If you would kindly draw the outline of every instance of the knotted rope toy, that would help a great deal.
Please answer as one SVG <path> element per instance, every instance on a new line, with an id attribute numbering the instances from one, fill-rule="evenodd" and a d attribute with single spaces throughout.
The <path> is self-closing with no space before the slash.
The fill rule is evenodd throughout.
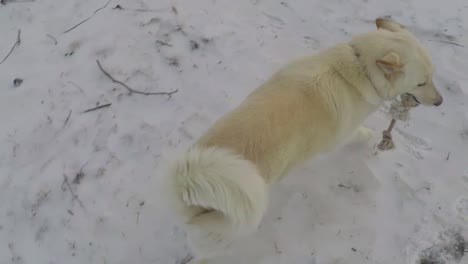
<path id="1" fill-rule="evenodd" d="M 409 110 L 419 105 L 419 102 L 415 99 L 413 95 L 404 93 L 406 94 L 401 94 L 399 99 L 397 98 L 391 102 L 389 113 L 392 117 L 391 123 L 387 129 L 382 132 L 383 138 L 382 136 L 382 141 L 378 144 L 377 148 L 382 151 L 394 149 L 395 147 L 392 138 L 391 132 L 397 120 L 403 121 L 405 122 L 409 120 L 410 115 Z"/>

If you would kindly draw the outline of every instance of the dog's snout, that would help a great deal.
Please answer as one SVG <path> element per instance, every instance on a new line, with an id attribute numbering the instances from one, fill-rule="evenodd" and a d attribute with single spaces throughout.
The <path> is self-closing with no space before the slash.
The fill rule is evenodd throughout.
<path id="1" fill-rule="evenodd" d="M 443 102 L 443 98 L 441 95 L 436 102 L 435 101 L 434 106 L 440 106 Z"/>

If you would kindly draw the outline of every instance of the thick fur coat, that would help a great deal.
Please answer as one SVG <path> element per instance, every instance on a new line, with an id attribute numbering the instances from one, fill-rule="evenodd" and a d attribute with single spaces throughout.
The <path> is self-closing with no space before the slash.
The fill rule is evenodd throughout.
<path id="1" fill-rule="evenodd" d="M 168 174 L 168 186 L 170 206 L 184 223 L 194 252 L 201 261 L 220 253 L 236 238 L 253 232 L 258 226 L 267 208 L 269 185 L 284 177 L 290 169 L 313 156 L 330 150 L 347 140 L 360 139 L 369 139 L 372 134 L 370 130 L 361 126 L 364 120 L 385 101 L 394 99 L 398 94 L 409 93 L 419 102 L 426 105 L 441 105 L 442 98 L 433 85 L 432 78 L 433 67 L 429 56 L 419 42 L 401 25 L 385 19 L 376 19 L 377 30 L 357 36 L 347 43 L 340 43 L 318 54 L 301 58 L 286 65 L 253 92 L 237 107 L 217 120 L 191 148 L 173 159 Z"/>

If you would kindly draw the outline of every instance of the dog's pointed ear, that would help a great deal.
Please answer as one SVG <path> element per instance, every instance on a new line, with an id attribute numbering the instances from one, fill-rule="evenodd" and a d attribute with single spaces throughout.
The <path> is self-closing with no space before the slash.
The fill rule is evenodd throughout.
<path id="1" fill-rule="evenodd" d="M 384 29 L 393 32 L 403 31 L 406 30 L 406 27 L 398 23 L 387 19 L 381 18 L 377 18 L 375 21 L 375 23 L 378 29 Z"/>
<path id="2" fill-rule="evenodd" d="M 393 52 L 388 53 L 388 54 L 381 58 L 376 60 L 376 63 L 380 69 L 384 72 L 386 76 L 392 75 L 398 72 L 401 72 L 402 70 L 403 65 L 400 60 L 400 56 L 397 53 Z"/>

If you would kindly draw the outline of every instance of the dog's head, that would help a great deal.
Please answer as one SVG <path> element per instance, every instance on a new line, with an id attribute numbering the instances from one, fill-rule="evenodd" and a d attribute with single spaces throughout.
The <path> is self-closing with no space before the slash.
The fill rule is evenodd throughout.
<path id="1" fill-rule="evenodd" d="M 424 105 L 433 105 L 438 106 L 442 104 L 443 98 L 437 90 L 433 82 L 432 77 L 434 69 L 430 56 L 417 39 L 402 25 L 390 20 L 379 18 L 374 22 L 379 30 L 366 36 L 364 41 L 358 41 L 362 52 L 367 53 L 366 66 L 368 70 L 369 77 L 382 98 L 386 100 L 390 100 L 400 94 L 406 93 L 412 95 L 415 100 Z"/>

